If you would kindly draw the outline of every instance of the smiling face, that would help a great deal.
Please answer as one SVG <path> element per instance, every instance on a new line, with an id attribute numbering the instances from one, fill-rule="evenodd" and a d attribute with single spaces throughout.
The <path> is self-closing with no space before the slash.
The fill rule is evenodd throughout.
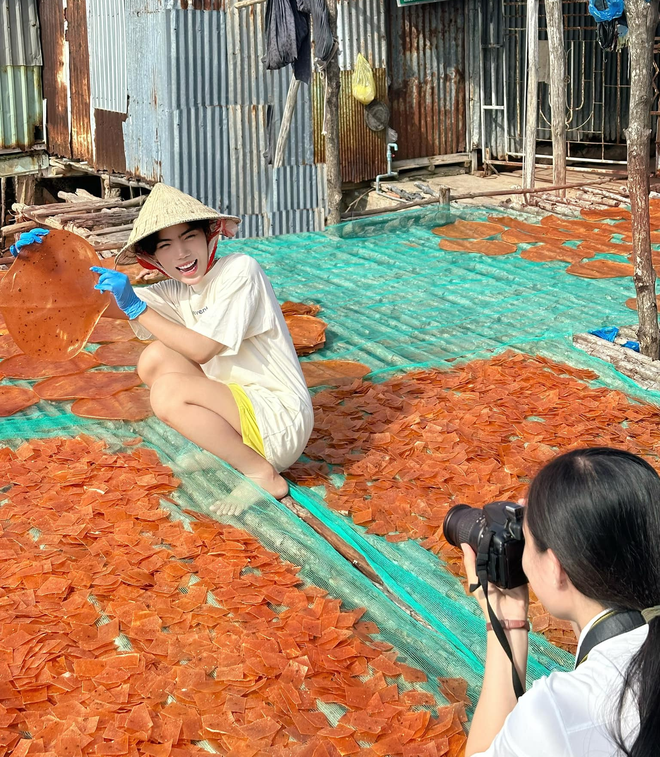
<path id="1" fill-rule="evenodd" d="M 159 265 L 168 276 L 191 286 L 199 283 L 206 273 L 209 259 L 209 250 L 206 235 L 203 228 L 196 228 L 188 224 L 178 224 L 158 232 L 155 247 L 154 255 Z"/>

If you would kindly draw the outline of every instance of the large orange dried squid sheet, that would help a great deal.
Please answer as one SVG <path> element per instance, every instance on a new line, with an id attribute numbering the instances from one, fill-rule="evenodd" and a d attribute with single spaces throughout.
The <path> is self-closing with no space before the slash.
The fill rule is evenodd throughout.
<path id="1" fill-rule="evenodd" d="M 440 249 L 448 251 L 454 251 L 472 253 L 480 253 L 489 256 L 500 256 L 514 253 L 517 249 L 517 245 L 497 240 L 458 240 L 442 239 L 439 244 Z"/>
<path id="2" fill-rule="evenodd" d="M 606 259 L 599 259 L 595 260 L 591 260 L 581 263 L 575 263 L 566 269 L 566 273 L 585 278 L 595 279 L 608 278 L 627 277 L 632 276 L 634 268 L 632 264 L 628 263 L 618 262 Z"/>
<path id="3" fill-rule="evenodd" d="M 10 416 L 39 402 L 39 396 L 31 389 L 12 386 L 8 386 L 0 385 L 0 416 L 5 417 Z"/>
<path id="4" fill-rule="evenodd" d="M 112 396 L 119 392 L 139 386 L 142 382 L 135 372 L 131 371 L 117 372 L 109 371 L 91 372 L 50 378 L 35 384 L 34 390 L 38 396 L 45 400 L 56 401 L 84 398 L 99 399 Z"/>
<path id="5" fill-rule="evenodd" d="M 71 232 L 52 229 L 39 244 L 32 244 L 20 252 L 7 273 L 0 281 L 0 304 L 10 332 L 22 351 L 41 360 L 62 361 L 71 359 L 83 348 L 91 331 L 111 301 L 111 294 L 98 292 L 94 287 L 98 277 L 89 269 L 100 261 L 90 242 Z"/>
<path id="6" fill-rule="evenodd" d="M 110 420 L 139 421 L 153 415 L 149 399 L 149 390 L 144 387 L 138 387 L 119 392 L 113 396 L 88 399 L 79 399 L 71 406 L 71 412 L 81 417 Z"/>
<path id="7" fill-rule="evenodd" d="M 576 263 L 584 259 L 593 257 L 595 253 L 589 249 L 584 249 L 582 244 L 577 248 L 573 248 L 562 245 L 541 244 L 524 250 L 520 253 L 522 258 L 535 262 L 562 261 L 570 263 Z"/>
<path id="8" fill-rule="evenodd" d="M 459 219 L 454 222 L 433 229 L 433 233 L 447 238 L 456 239 L 484 239 L 499 234 L 505 230 L 504 226 L 496 223 L 492 223 L 476 221 L 466 221 Z"/>
<path id="9" fill-rule="evenodd" d="M 625 303 L 626 307 L 632 310 L 637 310 L 637 298 L 628 298 Z M 656 305 L 660 311 L 660 295 L 656 295 Z"/>
<path id="10" fill-rule="evenodd" d="M 305 453 L 313 462 L 296 464 L 287 475 L 308 485 L 325 484 L 328 504 L 367 528 L 369 532 L 398 539 L 402 536 L 419 540 L 423 546 L 447 560 L 452 571 L 461 571 L 460 553 L 443 541 L 442 523 L 450 505 L 461 503 L 479 507 L 491 501 L 507 499 L 515 501 L 526 494 L 528 482 L 543 464 L 558 453 L 579 446 L 612 446 L 627 449 L 646 458 L 660 470 L 660 416 L 657 407 L 630 402 L 623 393 L 589 386 L 583 382 L 596 378 L 596 374 L 540 359 L 509 353 L 490 360 L 475 361 L 452 371 L 418 371 L 380 383 L 361 382 L 350 387 L 324 390 L 314 396 L 315 426 Z M 574 651 L 576 638 L 553 621 L 544 632 L 550 640 Z M 346 475 L 345 483 L 337 488 L 329 477 L 332 472 Z"/>
<path id="11" fill-rule="evenodd" d="M 7 358 L 0 363 L 2 373 L 9 378 L 22 379 L 37 379 L 81 373 L 85 371 L 98 366 L 99 362 L 90 353 L 82 352 L 70 360 L 62 362 L 53 362 L 40 360 L 27 355 L 22 354 Z"/>
<path id="12" fill-rule="evenodd" d="M 404 664 L 390 645 L 370 638 L 380 630 L 374 623 L 361 620 L 363 609 L 348 610 L 321 588 L 301 584 L 296 567 L 283 561 L 247 532 L 202 517 L 188 532 L 159 508 L 161 499 L 171 495 L 178 483 L 152 450 L 139 448 L 130 453 L 109 453 L 101 441 L 84 437 L 33 441 L 14 451 L 0 448 L 0 479 L 14 482 L 3 508 L 3 529 L 0 533 L 0 573 L 3 578 L 3 599 L 0 605 L 0 755 L 146 755 L 172 757 L 209 754 L 194 743 L 206 738 L 218 754 L 258 757 L 316 757 L 408 755 L 459 755 L 464 745 L 462 683 L 444 684 L 457 703 L 443 708 L 427 691 L 400 691 L 410 682 L 426 680 L 423 673 Z M 320 702 L 338 705 L 345 713 L 332 724 L 318 708 Z M 114 643 L 120 633 L 129 649 L 121 652 Z M 42 485 L 34 487 L 35 473 Z"/>
<path id="13" fill-rule="evenodd" d="M 144 342 L 132 340 L 134 341 L 123 341 L 103 345 L 97 349 L 94 353 L 95 358 L 103 365 L 115 367 L 122 366 L 136 366 L 140 356 L 147 346 Z"/>

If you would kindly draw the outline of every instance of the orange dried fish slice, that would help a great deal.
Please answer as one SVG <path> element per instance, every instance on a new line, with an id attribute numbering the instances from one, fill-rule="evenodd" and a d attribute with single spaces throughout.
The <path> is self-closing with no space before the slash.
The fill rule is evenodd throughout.
<path id="1" fill-rule="evenodd" d="M 566 269 L 566 273 L 584 278 L 597 279 L 606 278 L 629 277 L 633 275 L 633 264 L 617 262 L 605 259 L 597 259 L 571 265 Z"/>
<path id="2" fill-rule="evenodd" d="M 0 386 L 0 417 L 8 417 L 39 402 L 39 398 L 37 394 L 30 389 L 11 386 Z"/>
<path id="3" fill-rule="evenodd" d="M 111 397 L 96 399 L 81 399 L 74 402 L 71 409 L 72 413 L 81 417 L 112 420 L 138 421 L 145 419 L 153 414 L 149 400 L 149 389 L 142 387 L 138 387 L 117 393 Z"/>
<path id="4" fill-rule="evenodd" d="M 81 352 L 70 360 L 57 362 L 45 361 L 23 354 L 4 359 L 1 364 L 3 374 L 8 378 L 23 379 L 37 379 L 81 373 L 99 365 L 95 357 L 88 352 Z"/>
<path id="5" fill-rule="evenodd" d="M 103 318 L 97 323 L 88 340 L 91 343 L 106 343 L 127 341 L 135 339 L 135 334 L 128 321 L 129 320 L 117 319 Z"/>
<path id="6" fill-rule="evenodd" d="M 8 358 L 22 353 L 21 349 L 16 344 L 10 334 L 0 334 L 0 359 Z"/>
<path id="7" fill-rule="evenodd" d="M 308 315 L 315 316 L 321 309 L 320 305 L 300 303 L 290 301 L 286 301 L 281 305 L 281 309 L 285 317 L 291 315 Z"/>
<path id="8" fill-rule="evenodd" d="M 142 382 L 136 373 L 132 371 L 117 372 L 113 371 L 105 371 L 101 372 L 89 372 L 67 376 L 54 377 L 38 383 L 34 386 L 34 390 L 43 400 L 58 401 L 73 399 L 99 399 L 109 397 L 125 390 L 139 386 Z"/>
<path id="9" fill-rule="evenodd" d="M 314 361 L 301 362 L 301 367 L 308 387 L 324 386 L 339 386 L 353 383 L 355 379 L 360 379 L 372 371 L 364 364 L 357 362 L 342 360 Z"/>
<path id="10" fill-rule="evenodd" d="M 94 355 L 101 364 L 114 367 L 125 366 L 136 366 L 140 356 L 144 350 L 149 345 L 140 341 L 132 340 L 130 341 L 122 341 L 103 345 L 96 350 Z"/>
<path id="11" fill-rule="evenodd" d="M 506 228 L 498 223 L 482 222 L 477 221 L 473 222 L 459 219 L 454 222 L 433 229 L 433 233 L 446 238 L 455 239 L 484 239 L 502 233 Z"/>
<path id="12" fill-rule="evenodd" d="M 471 240 L 442 239 L 439 244 L 440 249 L 448 251 L 452 251 L 472 253 L 479 253 L 490 256 L 500 256 L 514 253 L 517 249 L 517 245 L 510 243 L 497 240 Z"/>
<path id="13" fill-rule="evenodd" d="M 299 315 L 293 315 L 285 318 L 286 322 L 296 350 L 299 355 L 309 354 L 313 351 L 319 348 L 325 343 L 325 331 L 328 325 L 323 321 L 315 316 Z"/>

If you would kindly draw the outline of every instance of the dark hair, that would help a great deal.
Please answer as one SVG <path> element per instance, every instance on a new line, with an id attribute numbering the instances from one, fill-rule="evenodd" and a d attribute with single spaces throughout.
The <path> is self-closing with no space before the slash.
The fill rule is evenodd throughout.
<path id="1" fill-rule="evenodd" d="M 158 236 L 160 232 L 156 232 L 139 241 L 136 246 L 141 254 L 146 255 L 154 255 L 159 240 Z M 210 220 L 202 220 L 200 221 L 192 221 L 187 224 L 190 230 L 195 229 L 202 229 L 208 241 L 210 234 Z"/>
<path id="2" fill-rule="evenodd" d="M 610 608 L 620 610 L 641 610 L 660 604 L 660 477 L 645 460 L 629 452 L 608 448 L 575 449 L 554 459 L 542 469 L 533 481 L 529 491 L 525 523 L 541 552 L 551 548 L 571 582 L 580 593 Z M 618 709 L 618 722 L 614 737 L 617 745 L 627 757 L 657 757 L 660 736 L 660 617 L 650 621 L 647 639 L 632 660 L 624 677 L 624 686 Z M 625 745 L 621 730 L 621 719 L 624 703 L 631 693 L 639 708 L 640 730 L 633 745 Z"/>

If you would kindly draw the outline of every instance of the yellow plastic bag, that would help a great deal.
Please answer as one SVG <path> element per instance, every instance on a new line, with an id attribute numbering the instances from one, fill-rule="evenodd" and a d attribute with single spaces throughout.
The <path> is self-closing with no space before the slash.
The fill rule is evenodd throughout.
<path id="1" fill-rule="evenodd" d="M 372 69 L 369 63 L 362 54 L 358 54 L 355 65 L 355 69 L 352 78 L 352 93 L 355 98 L 364 105 L 368 105 L 374 100 L 376 95 L 375 82 Z"/>

